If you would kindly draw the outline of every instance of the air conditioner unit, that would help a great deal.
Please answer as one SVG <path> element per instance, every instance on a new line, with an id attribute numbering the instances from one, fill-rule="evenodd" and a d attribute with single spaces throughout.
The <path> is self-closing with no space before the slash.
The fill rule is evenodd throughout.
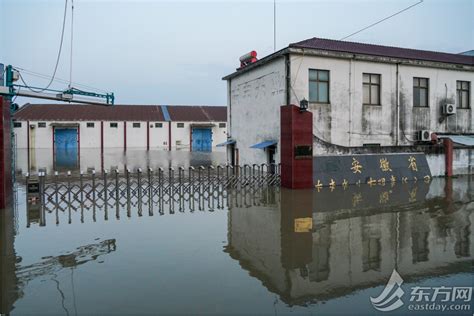
<path id="1" fill-rule="evenodd" d="M 419 130 L 417 134 L 417 140 L 423 142 L 431 142 L 432 138 L 432 132 L 428 130 Z"/>
<path id="2" fill-rule="evenodd" d="M 446 115 L 451 115 L 456 114 L 456 108 L 455 104 L 447 103 L 443 105 L 443 114 Z"/>

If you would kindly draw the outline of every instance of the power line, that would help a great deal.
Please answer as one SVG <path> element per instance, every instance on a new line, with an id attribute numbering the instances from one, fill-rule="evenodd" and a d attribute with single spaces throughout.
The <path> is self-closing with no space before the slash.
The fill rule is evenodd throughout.
<path id="1" fill-rule="evenodd" d="M 344 37 L 339 40 L 343 40 L 361 32 L 391 18 L 397 15 L 414 7 L 422 3 L 423 1 L 424 0 L 420 0 L 419 2 L 409 6 L 395 13 L 376 22 L 359 30 Z"/>
<path id="2" fill-rule="evenodd" d="M 50 80 L 52 77 L 49 75 L 44 74 L 33 71 L 20 67 L 14 66 L 15 69 L 25 73 L 29 75 L 44 79 Z M 70 83 L 76 86 L 81 86 L 88 89 L 96 91 L 101 92 L 107 93 L 108 91 L 94 87 L 87 85 L 75 82 Z M 56 77 L 52 79 L 54 80 L 53 81 L 66 84 L 70 82 L 69 81 L 61 78 Z"/>
<path id="3" fill-rule="evenodd" d="M 20 77 L 27 88 L 33 92 L 38 92 L 36 93 L 42 92 L 46 90 L 50 87 L 54 80 L 57 70 L 62 50 L 63 41 L 64 37 L 65 25 L 66 20 L 67 6 L 68 0 L 65 0 L 65 4 L 63 18 L 61 35 L 60 44 L 55 65 L 53 74 L 50 81 L 46 87 L 38 90 L 37 89 L 33 89 L 26 84 L 26 83 L 20 75 Z"/>

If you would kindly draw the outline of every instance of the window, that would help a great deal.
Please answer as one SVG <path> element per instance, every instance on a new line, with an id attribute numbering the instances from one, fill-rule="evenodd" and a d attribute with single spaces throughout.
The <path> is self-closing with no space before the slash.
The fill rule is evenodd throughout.
<path id="1" fill-rule="evenodd" d="M 429 105 L 429 79 L 427 78 L 419 78 L 415 77 L 414 79 L 413 77 L 413 106 L 418 107 L 428 107 Z"/>
<path id="2" fill-rule="evenodd" d="M 319 70 L 309 69 L 309 102 L 324 103 L 329 103 L 329 70 Z"/>
<path id="3" fill-rule="evenodd" d="M 16 128 L 21 128 L 22 127 L 22 123 L 20 122 L 13 122 L 13 127 Z"/>
<path id="4" fill-rule="evenodd" d="M 226 127 L 226 123 L 219 123 L 219 128 L 225 128 Z"/>
<path id="5" fill-rule="evenodd" d="M 96 123 L 90 122 L 89 122 L 86 124 L 87 128 L 94 128 L 95 124 Z"/>
<path id="6" fill-rule="evenodd" d="M 141 123 L 133 123 L 132 127 L 135 128 L 140 128 L 141 127 Z"/>
<path id="7" fill-rule="evenodd" d="M 118 128 L 118 123 L 114 122 L 111 122 L 110 124 L 110 128 Z"/>
<path id="8" fill-rule="evenodd" d="M 155 123 L 155 127 L 158 128 L 162 128 L 163 127 L 163 123 Z"/>
<path id="9" fill-rule="evenodd" d="M 38 124 L 38 128 L 46 128 L 46 122 L 39 122 Z"/>
<path id="10" fill-rule="evenodd" d="M 470 108 L 470 82 L 468 81 L 457 81 L 457 108 L 461 108 L 468 109 Z"/>
<path id="11" fill-rule="evenodd" d="M 177 123 L 177 128 L 184 128 L 184 123 Z"/>
<path id="12" fill-rule="evenodd" d="M 368 105 L 380 105 L 380 74 L 373 74 L 363 73 L 363 104 Z"/>

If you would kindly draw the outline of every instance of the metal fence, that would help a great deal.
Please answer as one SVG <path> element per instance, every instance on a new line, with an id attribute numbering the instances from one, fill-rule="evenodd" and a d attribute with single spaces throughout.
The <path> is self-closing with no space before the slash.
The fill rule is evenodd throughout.
<path id="1" fill-rule="evenodd" d="M 251 192 L 266 187 L 280 186 L 280 166 L 276 164 L 253 165 L 233 166 L 227 165 L 190 167 L 186 169 L 182 167 L 154 170 L 150 168 L 143 170 L 139 168 L 135 170 L 126 169 L 122 172 L 118 170 L 97 172 L 93 171 L 76 173 L 70 172 L 63 173 L 55 172 L 52 176 L 40 171 L 37 175 L 26 175 L 27 195 L 30 200 L 37 198 L 43 212 L 64 212 L 92 210 L 94 215 L 96 210 L 105 210 L 104 216 L 108 216 L 108 210 L 116 210 L 116 217 L 120 217 L 120 210 L 125 209 L 129 217 L 132 209 L 137 209 L 140 216 L 146 209 L 151 216 L 157 209 L 159 213 L 189 210 L 211 210 L 224 208 L 227 202 L 226 198 L 229 190 Z"/>

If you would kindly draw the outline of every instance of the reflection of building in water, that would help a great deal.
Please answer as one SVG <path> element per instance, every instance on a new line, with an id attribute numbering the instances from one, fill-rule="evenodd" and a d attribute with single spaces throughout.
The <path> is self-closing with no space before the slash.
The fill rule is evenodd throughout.
<path id="1" fill-rule="evenodd" d="M 302 304 L 317 300 L 324 300 L 348 294 L 356 290 L 385 284 L 394 267 L 406 281 L 416 277 L 436 276 L 453 272 L 470 271 L 474 250 L 472 241 L 473 199 L 467 192 L 452 199 L 445 197 L 440 180 L 430 184 L 418 183 L 416 195 L 412 193 L 415 187 L 408 185 L 400 185 L 388 188 L 391 199 L 380 201 L 379 197 L 387 188 L 380 186 L 372 188 L 365 186 L 324 192 L 283 190 L 277 194 L 276 203 L 249 208 L 231 206 L 229 217 L 229 244 L 227 250 L 251 275 L 259 279 L 271 291 L 280 295 L 282 300 L 289 304 Z M 307 217 L 311 219 L 310 230 L 299 229 Z M 361 202 L 357 207 L 352 206 L 352 197 L 361 195 Z M 462 186 L 467 186 L 465 181 Z"/>
<path id="2" fill-rule="evenodd" d="M 101 256 L 107 254 L 116 250 L 116 243 L 115 239 L 110 239 L 95 243 L 78 247 L 75 251 L 64 255 L 45 257 L 42 261 L 26 266 L 19 265 L 21 258 L 16 255 L 14 247 L 15 231 L 13 221 L 13 212 L 10 210 L 5 210 L 0 213 L 0 314 L 9 314 L 14 308 L 14 302 L 23 296 L 23 288 L 31 281 L 36 278 L 47 275 L 54 275 L 64 268 L 74 268 L 78 266 L 97 259 Z"/>

